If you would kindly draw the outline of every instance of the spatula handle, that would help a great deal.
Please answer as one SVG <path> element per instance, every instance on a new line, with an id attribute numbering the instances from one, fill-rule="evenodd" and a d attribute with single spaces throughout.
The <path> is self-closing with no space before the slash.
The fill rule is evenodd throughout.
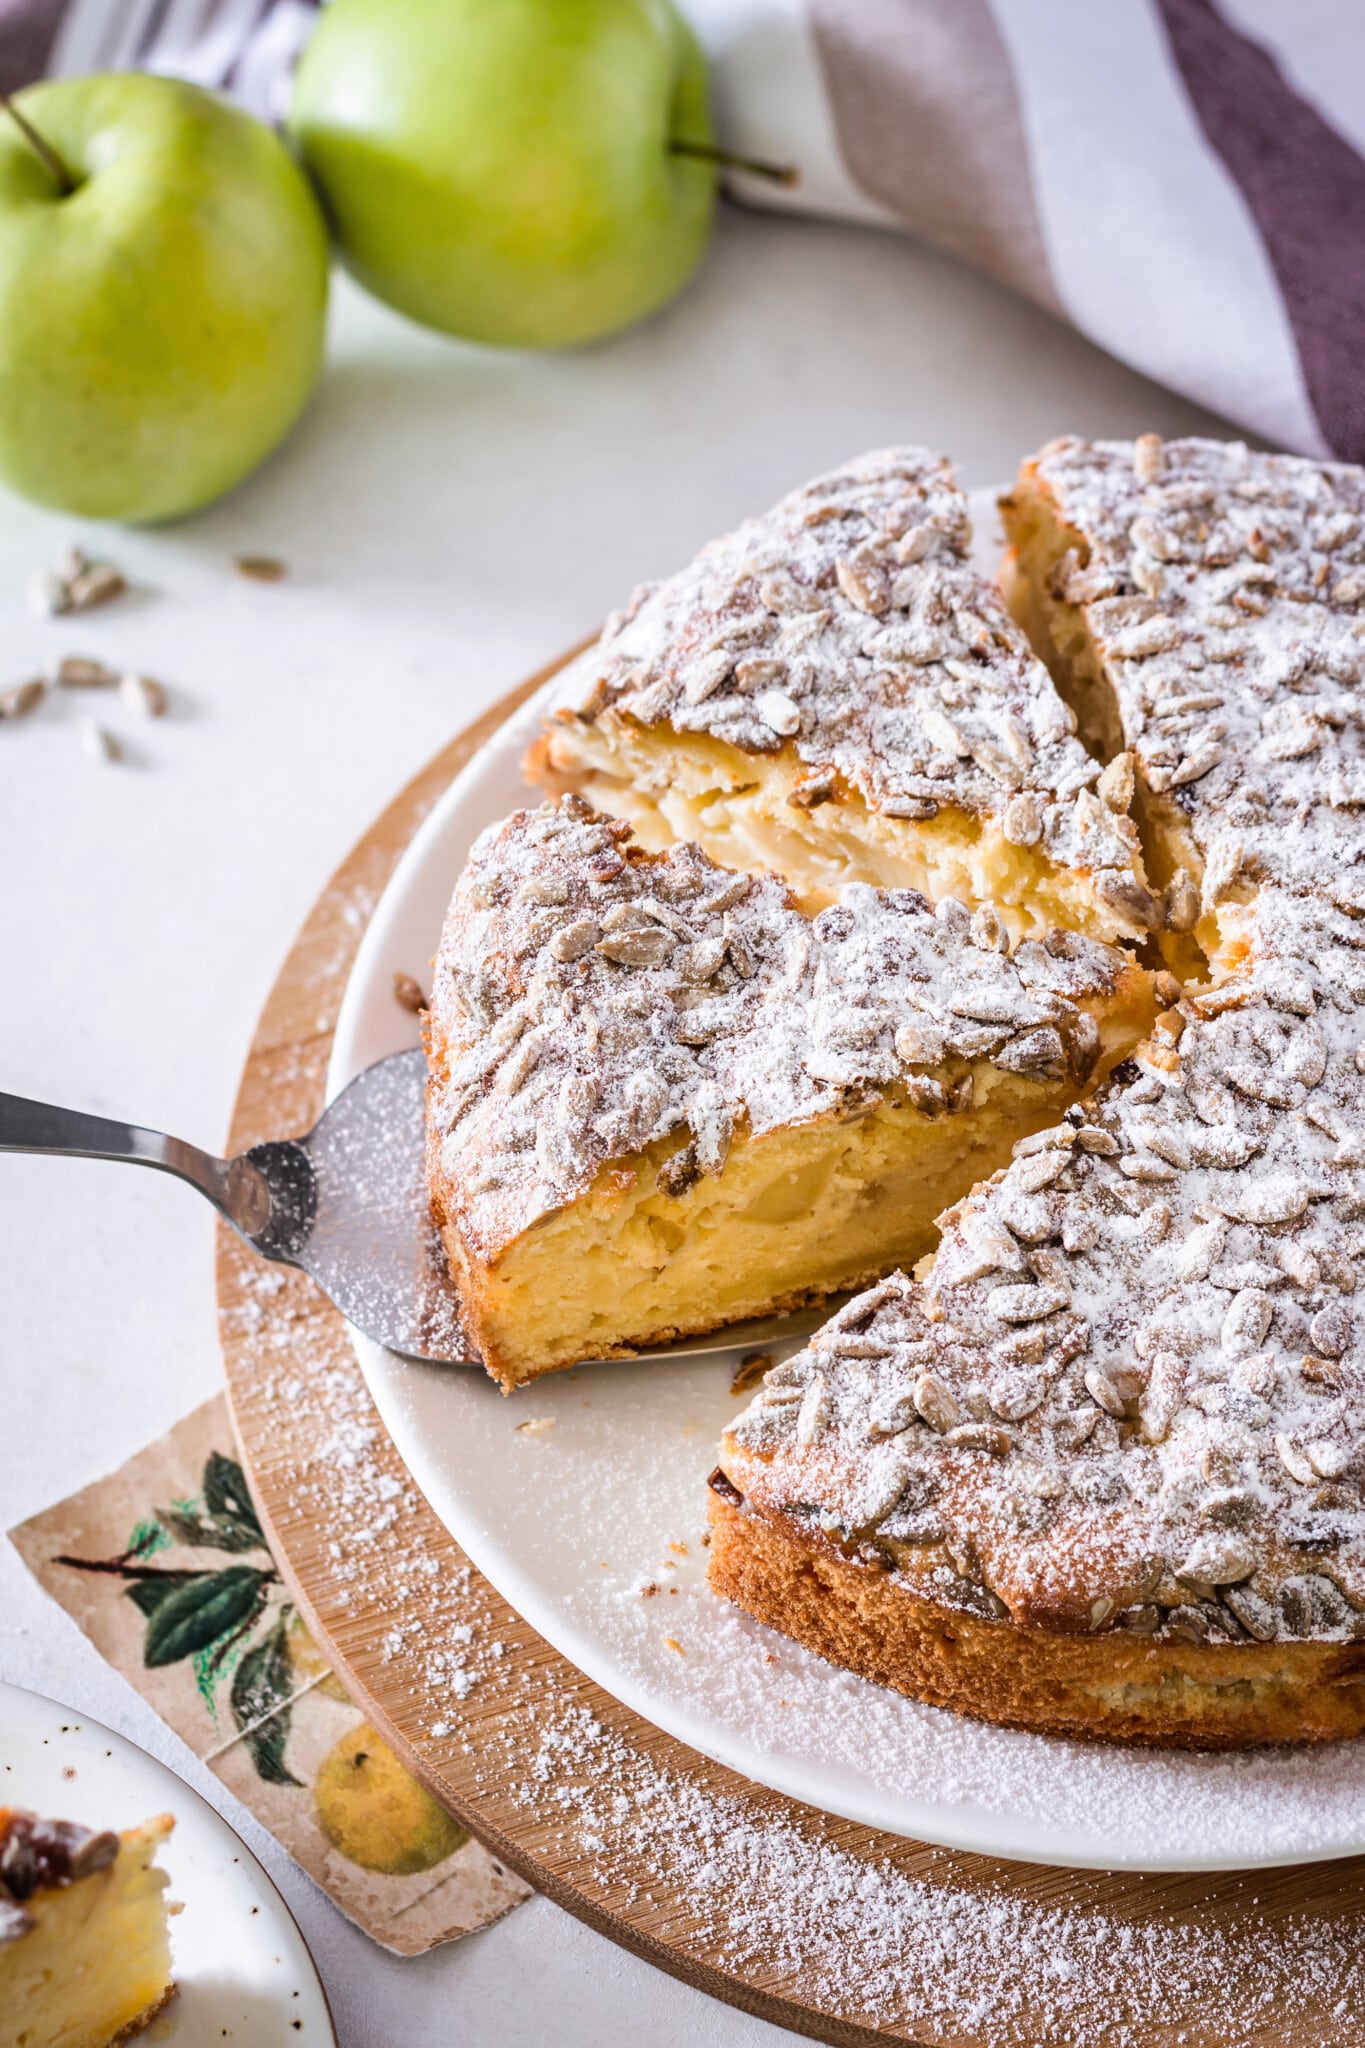
<path id="1" fill-rule="evenodd" d="M 246 1159 L 227 1163 L 182 1140 L 149 1129 L 5 1093 L 0 1093 L 0 1151 L 130 1162 L 168 1172 L 186 1181 L 209 1199 L 228 1220 L 249 1237 L 262 1228 L 270 1213 L 270 1195 L 261 1175 Z"/>

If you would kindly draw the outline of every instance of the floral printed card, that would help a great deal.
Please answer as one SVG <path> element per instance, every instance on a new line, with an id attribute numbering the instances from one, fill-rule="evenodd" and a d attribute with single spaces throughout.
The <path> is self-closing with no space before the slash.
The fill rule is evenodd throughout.
<path id="1" fill-rule="evenodd" d="M 307 1631 L 270 1554 L 236 1458 L 227 1401 L 219 1395 L 121 1468 L 11 1533 L 30 1571 L 99 1649 L 352 1920 L 388 1949 L 411 1955 L 489 1924 L 527 1895 L 527 1888 L 440 1807 L 370 1728 Z"/>

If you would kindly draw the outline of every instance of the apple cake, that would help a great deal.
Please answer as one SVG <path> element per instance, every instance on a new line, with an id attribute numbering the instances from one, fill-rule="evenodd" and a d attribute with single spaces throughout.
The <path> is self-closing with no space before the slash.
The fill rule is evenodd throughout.
<path id="1" fill-rule="evenodd" d="M 527 760 L 528 775 L 551 791 L 582 793 L 598 810 L 628 819 L 647 850 L 693 840 L 725 867 L 780 873 L 808 912 L 830 905 L 845 881 L 918 889 L 931 900 L 991 906 L 1017 936 L 1064 926 L 1107 941 L 1140 940 L 1164 921 L 1164 906 L 1148 888 L 1124 776 L 1109 777 L 1074 736 L 1076 719 L 993 588 L 969 564 L 967 505 L 945 462 L 920 450 L 898 449 L 873 454 L 819 479 L 705 549 L 681 575 L 642 591 L 565 674 L 556 708 Z"/>
<path id="2" fill-rule="evenodd" d="M 1360 471 L 1200 442 L 1055 443 L 1027 465 L 1007 507 L 1010 596 L 1109 773 L 1131 776 L 1148 870 L 1169 911 L 1162 942 L 1189 980 L 1148 1039 L 1052 1128 L 1021 1137 L 1010 1163 L 946 1209 L 940 1249 L 921 1279 L 895 1274 L 841 1309 L 803 1351 L 776 1368 L 725 1435 L 712 1484 L 711 1584 L 750 1612 L 842 1665 L 921 1699 L 1015 1726 L 1154 1744 L 1216 1747 L 1340 1738 L 1365 1732 L 1365 1399 L 1353 1302 L 1365 1249 L 1365 914 L 1358 688 L 1365 651 L 1365 482 Z"/>
<path id="3" fill-rule="evenodd" d="M 166 1815 L 120 1834 L 89 1829 L 15 1808 L 0 1808 L 0 2048 L 109 2048 L 143 2030 L 173 1994 L 164 1872 L 155 1867 L 155 1857 L 174 1825 Z"/>
<path id="4" fill-rule="evenodd" d="M 445 921 L 427 1019 L 429 1188 L 468 1326 L 489 1370 L 505 1388 L 581 1359 L 607 1357 L 856 1287 L 929 1251 L 938 1209 L 1007 1161 L 1018 1135 L 1049 1125 L 1151 1029 L 1157 997 L 1178 991 L 1122 952 L 1076 932 L 1055 930 L 1013 943 L 995 910 L 850 882 L 836 903 L 808 919 L 777 878 L 723 870 L 691 842 L 647 853 L 627 826 L 572 794 L 489 829 L 474 847 Z"/>

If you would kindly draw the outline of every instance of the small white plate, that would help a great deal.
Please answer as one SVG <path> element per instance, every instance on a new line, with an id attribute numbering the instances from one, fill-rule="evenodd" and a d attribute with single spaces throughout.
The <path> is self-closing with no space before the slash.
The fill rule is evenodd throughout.
<path id="1" fill-rule="evenodd" d="M 369 1386 L 394 1441 L 433 1508 L 479 1569 L 522 1616 L 577 1667 L 655 1725 L 743 1775 L 817 1807 L 892 1833 L 976 1852 L 1071 1866 L 1142 1870 L 1235 1868 L 1345 1856 L 1365 1850 L 1365 1745 L 1227 1757 L 1142 1752 L 1005 1731 L 916 1704 L 828 1665 L 709 1594 L 705 1585 L 705 1483 L 722 1427 L 741 1405 L 729 1392 L 735 1353 L 678 1364 L 611 1364 L 553 1376 L 505 1400 L 479 1371 L 407 1363 L 352 1333 Z M 473 838 L 488 824 L 536 798 L 521 781 L 519 762 L 541 714 L 533 699 L 464 768 L 409 846 L 365 933 L 341 1009 L 327 1083 L 332 1095 L 371 1062 L 415 1042 L 415 1025 L 391 996 L 395 970 L 425 978 L 454 882 Z M 973 507 L 988 569 L 999 556 L 992 494 L 978 494 Z M 518 1433 L 527 1418 L 551 1418 L 550 1429 Z"/>
<path id="2" fill-rule="evenodd" d="M 327 2000 L 302 1936 L 277 1888 L 227 1822 L 163 1764 L 101 1724 L 28 1691 L 0 1681 L 0 1801 L 94 1828 L 124 1829 L 168 1811 L 175 1816 L 175 1830 L 157 1859 L 170 1877 L 167 1896 L 184 1907 L 171 1921 L 173 1970 L 178 1993 L 144 2038 L 179 2048 L 296 2048 L 337 2048 Z"/>

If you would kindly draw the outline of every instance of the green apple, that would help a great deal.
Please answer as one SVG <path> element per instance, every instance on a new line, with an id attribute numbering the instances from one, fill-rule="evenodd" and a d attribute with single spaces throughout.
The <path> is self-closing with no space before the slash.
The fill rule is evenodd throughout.
<path id="1" fill-rule="evenodd" d="M 637 320 L 671 298 L 695 268 L 708 239 L 715 197 L 715 164 L 670 149 L 677 142 L 710 147 L 705 65 L 695 38 L 669 0 L 330 0 L 299 65 L 289 125 L 328 209 L 343 259 L 364 287 L 419 322 L 483 342 L 535 347 L 584 343 Z"/>
<path id="2" fill-rule="evenodd" d="M 151 75 L 123 74 L 50 82 L 17 94 L 14 105 L 63 174 L 0 109 L 0 478 L 28 497 L 80 515 L 140 522 L 168 519 L 198 508 L 238 483 L 279 441 L 297 417 L 315 380 L 323 348 L 329 253 L 326 226 L 307 180 L 283 143 L 266 127 L 199 88 Z"/>

